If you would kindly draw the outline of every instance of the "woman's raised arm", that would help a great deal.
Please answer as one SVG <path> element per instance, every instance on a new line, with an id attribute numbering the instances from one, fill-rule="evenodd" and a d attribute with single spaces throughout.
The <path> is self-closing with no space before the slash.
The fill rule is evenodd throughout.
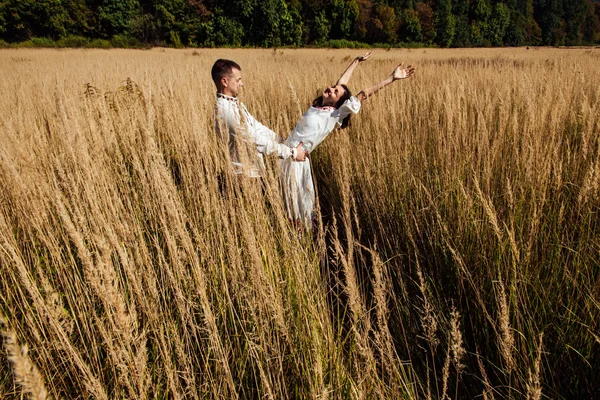
<path id="1" fill-rule="evenodd" d="M 340 85 L 347 85 L 348 82 L 351 77 L 354 70 L 357 65 L 361 62 L 365 61 L 370 57 L 371 53 L 372 52 L 367 52 L 363 55 L 355 58 L 350 64 L 338 80 L 335 86 Z"/>
<path id="2" fill-rule="evenodd" d="M 357 98 L 361 101 L 363 101 L 384 87 L 397 80 L 404 79 L 408 78 L 414 74 L 415 68 L 410 65 L 408 67 L 404 67 L 403 64 L 399 64 L 392 73 L 392 74 L 380 82 L 358 93 Z"/>

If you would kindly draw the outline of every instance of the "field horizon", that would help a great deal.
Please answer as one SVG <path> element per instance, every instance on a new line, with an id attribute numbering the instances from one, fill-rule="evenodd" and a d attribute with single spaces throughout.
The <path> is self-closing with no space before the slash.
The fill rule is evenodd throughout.
<path id="1" fill-rule="evenodd" d="M 400 61 L 417 67 L 416 76 L 390 85 L 366 101 L 348 129 L 335 131 L 310 155 L 318 193 L 318 228 L 300 233 L 288 220 L 281 199 L 278 158 L 269 156 L 262 185 L 233 176 L 226 147 L 214 134 L 215 90 L 209 71 L 216 58 L 229 58 L 241 64 L 245 85 L 240 98 L 256 118 L 285 138 L 320 90 L 336 81 L 351 59 L 365 51 L 356 49 L 153 49 L 148 50 L 0 49 L 0 106 L 0 263 L 0 398 L 21 398 L 235 398 L 570 399 L 600 396 L 600 151 L 600 48 L 375 49 L 372 58 L 358 66 L 349 85 L 354 94 L 387 76 Z"/>

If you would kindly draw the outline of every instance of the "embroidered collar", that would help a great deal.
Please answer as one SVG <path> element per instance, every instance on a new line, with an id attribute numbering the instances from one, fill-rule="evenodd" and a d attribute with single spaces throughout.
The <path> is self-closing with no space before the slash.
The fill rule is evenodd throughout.
<path id="1" fill-rule="evenodd" d="M 235 97 L 230 96 L 217 92 L 216 94 L 217 98 L 221 98 L 235 103 L 239 103 L 239 100 Z"/>
<path id="2" fill-rule="evenodd" d="M 335 107 L 331 106 L 316 106 L 315 108 L 326 111 L 334 111 L 335 109 Z"/>

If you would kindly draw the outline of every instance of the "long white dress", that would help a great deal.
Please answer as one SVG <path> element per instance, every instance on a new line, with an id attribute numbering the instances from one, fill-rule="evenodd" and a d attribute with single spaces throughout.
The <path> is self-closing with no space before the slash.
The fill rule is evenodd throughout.
<path id="1" fill-rule="evenodd" d="M 352 113 L 356 114 L 360 110 L 361 104 L 358 98 L 351 96 L 338 110 L 331 107 L 310 107 L 306 113 L 302 116 L 286 141 L 287 145 L 294 148 L 301 142 L 308 152 L 312 152 L 333 130 L 336 126 L 340 126 L 344 118 Z M 312 177 L 310 160 L 307 158 L 305 162 L 297 162 L 288 158 L 281 161 L 282 184 L 284 201 L 289 218 L 295 221 L 302 221 L 308 225 L 312 220 L 315 201 L 315 189 Z"/>

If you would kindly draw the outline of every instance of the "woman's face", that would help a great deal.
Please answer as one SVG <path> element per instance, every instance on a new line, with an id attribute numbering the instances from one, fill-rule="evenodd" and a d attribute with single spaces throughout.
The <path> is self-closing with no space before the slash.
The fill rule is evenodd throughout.
<path id="1" fill-rule="evenodd" d="M 327 87 L 324 91 L 322 95 L 323 97 L 323 101 L 322 106 L 335 106 L 340 98 L 344 95 L 345 89 L 340 85 L 335 86 Z"/>

